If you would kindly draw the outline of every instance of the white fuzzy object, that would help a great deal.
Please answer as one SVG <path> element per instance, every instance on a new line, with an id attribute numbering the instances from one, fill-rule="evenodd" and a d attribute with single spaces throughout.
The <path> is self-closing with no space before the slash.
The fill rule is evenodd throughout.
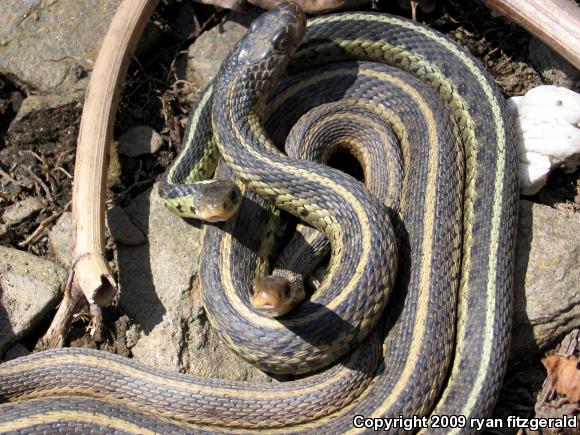
<path id="1" fill-rule="evenodd" d="M 523 96 L 513 97 L 508 100 L 508 108 L 517 121 L 520 188 L 520 192 L 525 195 L 532 195 L 538 192 L 546 183 L 548 174 L 552 168 L 563 167 L 568 172 L 574 172 L 580 163 L 580 94 L 565 88 L 554 86 L 539 86 L 529 91 Z"/>

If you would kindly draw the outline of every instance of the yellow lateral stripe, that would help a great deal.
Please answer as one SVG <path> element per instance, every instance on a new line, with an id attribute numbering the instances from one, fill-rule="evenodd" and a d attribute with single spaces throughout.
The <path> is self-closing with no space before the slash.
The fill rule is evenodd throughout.
<path id="1" fill-rule="evenodd" d="M 15 375 L 22 372 L 49 367 L 57 367 L 62 364 L 91 366 L 101 370 L 107 369 L 126 377 L 141 380 L 147 383 L 162 386 L 196 394 L 201 394 L 211 397 L 218 397 L 241 398 L 249 400 L 274 400 L 280 398 L 281 391 L 275 391 L 256 389 L 247 391 L 237 388 L 234 381 L 230 387 L 220 387 L 216 385 L 202 385 L 195 382 L 194 375 L 188 380 L 165 379 L 157 374 L 148 373 L 116 361 L 106 360 L 90 355 L 52 355 L 49 360 L 43 360 L 31 361 L 8 367 L 0 366 L 0 375 L 4 376 Z M 330 377 L 321 382 L 308 386 L 300 387 L 284 392 L 285 397 L 301 397 L 312 394 L 329 385 L 335 381 L 336 377 Z M 260 387 L 260 383 L 255 383 L 254 387 Z M 300 384 L 295 382 L 295 386 Z M 343 368 L 349 371 L 351 369 Z"/>
<path id="2" fill-rule="evenodd" d="M 0 423 L 0 432 L 14 432 L 26 429 L 36 425 L 61 423 L 65 421 L 76 421 L 105 426 L 109 428 L 124 431 L 130 433 L 136 433 L 146 435 L 154 435 L 156 432 L 150 430 L 140 425 L 134 424 L 115 417 L 95 414 L 91 412 L 81 411 L 55 411 L 46 413 L 17 418 L 4 423 Z"/>
<path id="3" fill-rule="evenodd" d="M 489 247 L 487 294 L 488 298 L 486 309 L 486 323 L 483 327 L 485 333 L 484 346 L 480 365 L 476 379 L 473 385 L 472 393 L 467 401 L 461 414 L 468 415 L 476 404 L 483 385 L 483 381 L 487 373 L 488 363 L 491 357 L 491 348 L 493 341 L 493 319 L 495 315 L 495 280 L 497 272 L 495 260 L 499 251 L 499 219 L 501 214 L 502 194 L 503 188 L 506 138 L 503 133 L 505 129 L 500 107 L 496 103 L 493 92 L 486 79 L 481 74 L 477 65 L 456 46 L 444 38 L 425 28 L 411 23 L 397 20 L 390 17 L 368 16 L 357 15 L 361 18 L 393 24 L 405 28 L 411 28 L 416 31 L 444 46 L 447 50 L 458 58 L 476 77 L 484 92 L 492 111 L 497 137 L 497 160 L 494 179 L 495 183 L 493 209 L 491 218 L 492 224 Z M 466 247 L 462 269 L 462 291 L 469 279 L 470 246 Z M 466 186 L 466 195 L 474 193 L 474 184 L 477 177 L 477 168 L 472 165 L 468 170 L 474 170 L 474 176 L 467 179 L 472 183 Z M 324 22 L 341 21 L 341 16 L 331 17 L 320 18 L 318 22 Z M 468 135 L 469 142 L 474 146 L 475 140 L 473 130 Z M 472 149 L 467 149 L 468 161 L 473 160 Z M 469 218 L 472 214 L 471 208 L 468 203 L 466 214 Z M 449 388 L 445 388 L 441 401 L 447 396 Z M 462 336 L 457 342 L 461 342 L 466 338 Z M 463 333 L 466 331 L 458 331 L 458 336 Z"/>
<path id="4" fill-rule="evenodd" d="M 366 211 L 355 196 L 345 188 L 337 184 L 334 180 L 319 176 L 314 176 L 309 172 L 295 167 L 290 170 L 298 177 L 303 177 L 307 179 L 315 179 L 327 188 L 334 191 L 340 196 L 344 197 L 354 210 L 362 228 L 367 227 L 369 223 Z M 231 269 L 229 263 L 223 265 L 227 279 L 232 284 L 227 287 L 229 296 L 239 310 L 241 316 L 250 319 L 256 324 L 271 328 L 286 328 L 296 323 L 290 319 L 284 327 L 277 320 L 256 314 L 246 307 L 234 290 L 232 278 L 229 273 Z M 365 266 L 369 253 L 369 235 L 363 231 L 361 244 L 363 248 L 359 261 L 351 279 L 346 285 L 342 293 L 328 304 L 327 309 L 334 310 L 341 302 L 345 300 L 349 293 L 358 282 Z M 268 166 L 287 172 L 289 170 L 286 164 L 274 162 L 268 157 L 257 152 L 247 145 L 246 150 L 252 157 Z M 340 266 L 339 260 L 335 256 L 329 267 L 329 275 L 335 273 Z M 244 136 L 232 125 L 233 131 L 240 143 L 244 144 Z M 340 252 L 344 252 L 337 236 L 333 249 Z M 318 316 L 316 312 L 299 321 L 315 320 Z M 313 206 L 309 213 L 325 213 Z M 340 228 L 337 223 L 330 224 L 340 232 Z M 319 291 L 324 292 L 324 281 Z M 301 202 L 295 196 L 293 202 Z M 229 105 L 230 116 L 232 118 L 232 109 Z M 285 192 L 289 197 L 293 197 L 291 193 Z M 255 129 L 255 124 L 251 123 L 251 127 Z"/>
<path id="5" fill-rule="evenodd" d="M 288 323 L 293 324 L 292 320 L 287 320 L 284 326 L 274 319 L 255 313 L 245 306 L 235 290 L 235 281 L 230 273 L 231 265 L 229 260 L 231 243 L 228 239 L 232 236 L 228 234 L 224 238 L 221 251 L 225 278 L 224 286 L 231 302 L 239 311 L 241 316 L 246 318 L 257 326 L 272 329 L 286 328 Z M 380 79 L 387 79 L 400 88 L 407 92 L 424 114 L 425 118 L 433 119 L 432 112 L 422 99 L 421 95 L 411 86 L 403 80 L 392 75 L 369 70 L 365 74 Z M 356 285 L 369 254 L 369 245 L 368 234 L 363 231 L 363 239 L 361 243 L 363 250 L 359 266 L 351 279 L 340 294 L 327 305 L 327 309 L 334 309 L 346 300 L 350 291 Z M 269 159 L 250 149 L 252 156 L 268 165 L 277 166 L 280 170 L 285 165 L 277 165 Z M 350 197 L 354 197 L 329 179 L 329 184 L 324 185 Z M 314 312 L 300 321 L 313 321 L 318 316 Z M 334 268 L 329 268 L 328 277 L 341 266 L 336 260 Z M 304 177 L 313 177 L 309 172 L 298 170 L 294 171 Z M 357 215 L 367 215 L 359 205 L 356 209 Z M 242 143 L 243 138 L 240 132 L 236 131 L 237 138 Z M 325 287 L 321 286 L 318 292 L 325 292 Z M 368 221 L 364 220 L 360 225 L 364 227 Z M 324 177 L 316 177 L 317 182 Z M 341 245 L 336 248 L 342 250 Z"/>
<path id="6" fill-rule="evenodd" d="M 407 360 L 404 365 L 404 369 L 391 392 L 380 406 L 374 410 L 371 416 L 379 417 L 386 413 L 387 409 L 397 401 L 402 391 L 406 388 L 411 377 L 415 372 L 417 362 L 420 358 L 420 350 L 423 345 L 427 323 L 426 320 L 429 309 L 429 302 L 428 291 L 431 285 L 430 280 L 433 236 L 435 229 L 435 224 L 432 211 L 435 205 L 437 168 L 438 160 L 437 146 L 439 140 L 436 128 L 436 122 L 433 113 L 414 88 L 410 87 L 406 91 L 413 96 L 427 120 L 429 143 L 428 174 L 425 189 L 426 199 L 425 197 L 423 219 L 424 227 L 421 251 L 422 252 L 418 290 L 420 294 L 417 299 L 418 303 L 415 321 L 416 326 L 412 336 Z"/>
<path id="7" fill-rule="evenodd" d="M 176 168 L 179 167 L 180 163 L 187 153 L 185 152 L 191 145 L 191 143 L 196 132 L 196 128 L 190 128 L 188 131 L 189 134 L 183 139 L 183 148 L 172 165 L 168 175 L 168 179 L 170 183 L 175 183 L 174 176 Z M 192 118 L 189 125 L 194 126 L 198 125 L 202 110 L 211 101 L 211 97 L 213 93 L 213 85 L 210 84 L 202 96 L 201 100 L 198 102 Z M 211 153 L 211 149 L 205 149 L 204 155 Z"/>

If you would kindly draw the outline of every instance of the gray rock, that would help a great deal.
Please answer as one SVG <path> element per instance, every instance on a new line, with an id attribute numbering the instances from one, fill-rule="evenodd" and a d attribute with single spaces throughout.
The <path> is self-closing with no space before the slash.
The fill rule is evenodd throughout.
<path id="1" fill-rule="evenodd" d="M 249 365 L 228 349 L 210 328 L 201 304 L 200 291 L 196 278 L 199 260 L 201 230 L 197 224 L 190 224 L 169 212 L 162 204 L 157 193 L 157 184 L 152 189 L 136 198 L 126 210 L 129 217 L 148 237 L 148 243 L 137 247 L 118 246 L 118 262 L 120 293 L 119 303 L 123 310 L 137 321 L 142 331 L 139 339 L 133 347 L 132 352 L 135 359 L 151 366 L 191 373 L 197 375 L 246 380 L 268 380 L 267 376 L 257 369 Z"/>
<path id="2" fill-rule="evenodd" d="M 101 42 L 120 0 L 61 0 L 57 1 L 35 0 L 5 0 L 0 3 L 0 73 L 14 78 L 21 83 L 43 93 L 68 94 L 85 88 L 87 72 L 91 68 Z"/>
<path id="3" fill-rule="evenodd" d="M 48 237 L 48 244 L 52 253 L 57 261 L 66 268 L 69 269 L 71 265 L 71 252 L 72 230 L 72 212 L 64 212 L 58 219 L 53 227 L 50 229 Z"/>
<path id="4" fill-rule="evenodd" d="M 577 69 L 566 60 L 537 38 L 532 37 L 529 46 L 529 52 L 530 58 L 548 85 L 549 84 L 569 88 L 577 88 L 580 84 L 580 70 Z"/>
<path id="5" fill-rule="evenodd" d="M 4 360 L 6 361 L 20 357 L 28 355 L 30 352 L 25 346 L 20 343 L 15 343 L 5 352 L 4 356 Z"/>
<path id="6" fill-rule="evenodd" d="M 0 355 L 4 352 L 8 345 L 22 337 L 36 325 L 48 311 L 54 307 L 58 301 L 66 278 L 66 271 L 61 267 L 49 261 L 25 252 L 6 247 L 0 245 Z"/>
<path id="7" fill-rule="evenodd" d="M 514 292 L 514 324 L 512 340 L 512 359 L 525 361 L 552 346 L 571 330 L 580 327 L 580 237 L 580 221 L 575 214 L 559 211 L 547 206 L 536 204 L 524 200 L 520 202 L 520 208 Z"/>
<path id="8" fill-rule="evenodd" d="M 8 207 L 5 211 L 2 216 L 2 220 L 7 224 L 12 225 L 20 223 L 42 210 L 42 205 L 39 200 L 34 197 L 27 197 L 27 198 L 16 203 Z"/>
<path id="9" fill-rule="evenodd" d="M 71 124 L 71 120 L 79 120 L 81 111 L 80 95 L 69 95 L 65 96 L 55 95 L 34 95 L 26 98 L 23 102 L 16 116 L 8 128 L 6 139 L 9 144 L 16 146 L 23 146 L 29 144 L 56 142 L 73 145 L 77 136 L 77 122 Z"/>
<path id="10" fill-rule="evenodd" d="M 221 65 L 236 44 L 245 34 L 251 22 L 259 13 L 258 8 L 254 8 L 245 14 L 241 14 L 234 12 L 230 13 L 224 22 L 201 34 L 192 45 L 188 49 L 187 67 L 185 76 L 186 80 L 198 84 L 200 88 L 204 88 L 215 76 L 218 72 Z"/>
<path id="11" fill-rule="evenodd" d="M 50 230 L 48 236 L 48 243 L 51 253 L 57 261 L 67 269 L 71 267 L 72 229 L 72 212 L 65 212 L 59 218 L 55 224 Z M 126 213 L 122 208 L 116 206 L 106 212 L 106 225 L 113 238 L 119 243 L 131 246 L 139 245 L 145 243 L 147 239 L 141 230 L 131 222 Z"/>
<path id="12" fill-rule="evenodd" d="M 139 325 L 131 324 L 125 335 L 126 343 L 128 349 L 132 349 L 136 344 L 139 341 L 141 330 L 138 326 Z"/>
<path id="13" fill-rule="evenodd" d="M 148 126 L 137 126 L 131 128 L 120 136 L 118 144 L 118 152 L 123 155 L 133 157 L 157 152 L 163 143 L 162 137 L 152 128 Z"/>
<path id="14" fill-rule="evenodd" d="M 107 222 L 111 235 L 116 242 L 131 246 L 136 246 L 145 243 L 147 240 L 145 236 L 137 226 L 131 222 L 126 213 L 121 207 L 115 206 L 107 211 Z"/>

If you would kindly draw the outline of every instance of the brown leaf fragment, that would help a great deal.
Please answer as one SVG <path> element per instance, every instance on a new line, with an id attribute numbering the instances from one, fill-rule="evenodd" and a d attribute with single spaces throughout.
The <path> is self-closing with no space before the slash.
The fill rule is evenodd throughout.
<path id="1" fill-rule="evenodd" d="M 548 373 L 549 378 L 552 380 L 553 386 L 556 392 L 567 397 L 571 403 L 580 401 L 580 365 L 578 356 L 574 355 L 564 355 L 552 354 L 541 360 Z"/>

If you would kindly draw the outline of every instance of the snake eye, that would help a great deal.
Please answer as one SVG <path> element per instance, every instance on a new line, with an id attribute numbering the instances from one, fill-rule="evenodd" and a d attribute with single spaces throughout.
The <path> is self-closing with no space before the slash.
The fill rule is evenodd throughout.
<path id="1" fill-rule="evenodd" d="M 260 24 L 259 21 L 261 21 L 257 19 L 253 21 L 250 26 L 250 32 L 254 33 L 255 32 L 258 30 Z"/>
<path id="2" fill-rule="evenodd" d="M 279 29 L 273 36 L 271 42 L 272 40 L 273 47 L 277 49 L 277 50 L 284 51 L 288 49 L 288 38 L 285 29 Z"/>

